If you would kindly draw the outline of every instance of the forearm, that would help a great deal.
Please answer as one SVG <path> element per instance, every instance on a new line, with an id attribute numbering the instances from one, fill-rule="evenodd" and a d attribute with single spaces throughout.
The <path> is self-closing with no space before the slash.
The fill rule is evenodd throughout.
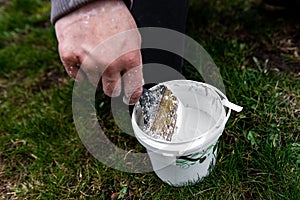
<path id="1" fill-rule="evenodd" d="M 54 24 L 57 20 L 74 11 L 91 2 L 95 1 L 97 0 L 51 0 L 51 23 Z M 128 7 L 131 4 L 132 0 L 124 0 L 124 1 Z"/>

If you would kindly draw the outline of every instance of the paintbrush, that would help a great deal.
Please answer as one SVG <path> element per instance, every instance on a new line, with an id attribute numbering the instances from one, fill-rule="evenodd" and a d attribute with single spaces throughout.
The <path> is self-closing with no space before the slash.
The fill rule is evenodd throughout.
<path id="1" fill-rule="evenodd" d="M 162 139 L 167 141 L 171 141 L 176 131 L 178 126 L 181 123 L 178 116 L 181 110 L 181 104 L 179 100 L 169 88 L 164 85 L 158 85 L 149 90 L 143 87 L 143 92 L 139 100 L 144 120 L 144 124 L 143 129 L 147 134 L 153 137 L 158 139 Z"/>

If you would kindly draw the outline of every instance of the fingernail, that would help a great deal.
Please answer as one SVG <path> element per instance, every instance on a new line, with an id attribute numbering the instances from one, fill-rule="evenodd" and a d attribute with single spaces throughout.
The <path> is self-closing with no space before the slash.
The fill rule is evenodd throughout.
<path id="1" fill-rule="evenodd" d="M 121 91 L 117 89 L 116 89 L 112 92 L 111 97 L 118 97 L 120 95 Z"/>
<path id="2" fill-rule="evenodd" d="M 130 98 L 129 98 L 124 95 L 123 98 L 123 102 L 128 105 L 134 105 L 135 103 L 136 102 L 132 103 L 130 100 Z"/>
<path id="3" fill-rule="evenodd" d="M 135 92 L 134 92 L 129 96 L 130 95 L 126 96 L 126 94 L 123 98 L 124 103 L 129 104 L 127 105 L 132 105 L 136 103 L 139 99 L 142 94 L 142 88 L 138 88 L 140 89 L 135 90 Z"/>
<path id="4" fill-rule="evenodd" d="M 129 103 L 132 104 L 136 103 L 139 99 L 140 98 L 140 94 L 138 93 L 134 93 L 131 97 Z"/>

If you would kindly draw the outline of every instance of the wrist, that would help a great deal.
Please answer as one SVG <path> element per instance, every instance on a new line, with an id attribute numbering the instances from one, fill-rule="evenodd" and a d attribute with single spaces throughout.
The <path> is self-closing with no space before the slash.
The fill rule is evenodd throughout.
<path id="1" fill-rule="evenodd" d="M 51 23 L 54 25 L 58 20 L 71 13 L 79 9 L 92 3 L 107 1 L 113 1 L 111 0 L 87 0 L 51 0 Z M 130 8 L 132 5 L 132 1 L 134 0 L 114 0 L 117 1 L 123 1 L 128 8 Z"/>

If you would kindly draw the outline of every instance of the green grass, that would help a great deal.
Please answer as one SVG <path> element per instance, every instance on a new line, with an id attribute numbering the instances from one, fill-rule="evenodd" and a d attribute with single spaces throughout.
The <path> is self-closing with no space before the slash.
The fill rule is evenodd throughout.
<path id="1" fill-rule="evenodd" d="M 0 7 L 0 112 L 1 116 L 0 131 L 0 198 L 9 199 L 110 199 L 112 195 L 116 197 L 124 195 L 124 199 L 288 199 L 295 200 L 300 199 L 300 109 L 300 82 L 299 39 L 299 24 L 292 18 L 281 16 L 274 17 L 260 9 L 256 1 L 207 1 L 192 1 L 188 23 L 188 34 L 205 47 L 219 67 L 226 87 L 226 94 L 231 101 L 245 107 L 242 112 L 232 114 L 220 139 L 216 166 L 209 177 L 196 185 L 179 188 L 169 186 L 162 182 L 154 173 L 132 174 L 118 171 L 105 166 L 90 155 L 81 142 L 73 124 L 72 111 L 72 88 L 73 82 L 69 79 L 61 66 L 57 52 L 57 45 L 53 28 L 49 22 L 49 2 L 40 0 L 14 0 Z M 141 147 L 131 138 L 118 136 L 122 133 L 116 126 L 109 112 L 105 112 L 100 120 L 104 121 L 111 140 L 122 147 Z M 103 111 L 109 110 L 109 100 L 101 95 L 99 102 Z M 202 79 L 188 67 L 184 71 L 185 75 L 191 79 Z"/>

